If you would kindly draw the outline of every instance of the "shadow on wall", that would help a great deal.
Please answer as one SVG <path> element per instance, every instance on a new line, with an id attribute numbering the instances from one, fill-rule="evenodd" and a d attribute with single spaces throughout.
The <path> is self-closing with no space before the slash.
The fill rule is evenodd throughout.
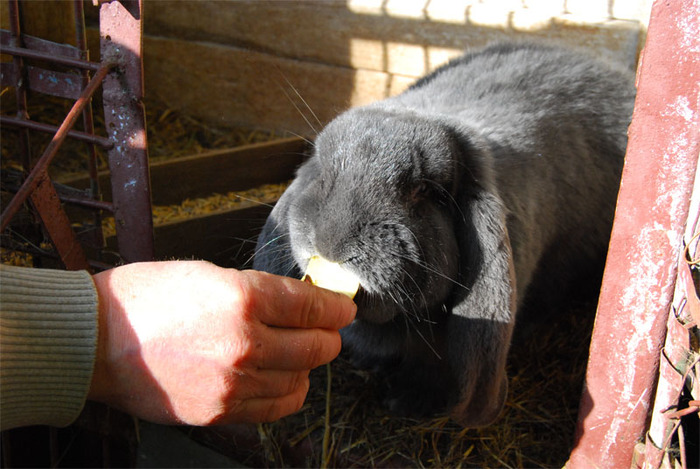
<path id="1" fill-rule="evenodd" d="M 541 8 L 525 7 L 519 0 L 513 10 L 498 2 L 435 0 L 405 1 L 373 0 L 321 1 L 218 1 L 206 2 L 146 1 L 144 49 L 147 94 L 155 95 L 173 108 L 216 125 L 259 127 L 309 136 L 314 134 L 333 117 L 349 107 L 366 104 L 400 92 L 418 77 L 446 62 L 466 48 L 482 46 L 493 41 L 531 39 L 557 42 L 589 49 L 595 53 L 634 67 L 645 28 L 644 20 L 631 19 L 636 15 L 643 18 L 644 1 L 596 1 L 580 8 L 571 0 Z M 585 15 L 575 13 L 576 8 L 584 10 Z"/>

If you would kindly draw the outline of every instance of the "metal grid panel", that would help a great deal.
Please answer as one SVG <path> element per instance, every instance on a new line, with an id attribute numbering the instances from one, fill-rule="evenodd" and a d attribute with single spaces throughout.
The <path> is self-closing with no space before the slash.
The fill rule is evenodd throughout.
<path id="1" fill-rule="evenodd" d="M 58 256 L 67 269 L 107 268 L 97 252 L 97 259 L 88 259 L 61 204 L 70 203 L 89 208 L 94 212 L 92 225 L 85 239 L 92 239 L 94 247 L 102 248 L 104 244 L 101 228 L 101 211 L 106 210 L 114 213 L 121 261 L 126 263 L 153 259 L 153 230 L 144 115 L 141 46 L 141 0 L 103 2 L 100 6 L 101 63 L 89 62 L 82 0 L 73 0 L 76 37 L 76 46 L 60 44 L 24 34 L 21 30 L 21 3 L 17 0 L 9 0 L 11 31 L 0 30 L 1 52 L 12 56 L 12 62 L 2 62 L 2 84 L 16 89 L 17 117 L 2 116 L 1 125 L 18 129 L 23 172 L 14 185 L 9 177 L 3 177 L 3 190 L 16 192 L 3 209 L 1 220 L 4 248 L 12 238 L 7 234 L 13 218 L 28 200 L 55 248 Z M 51 182 L 47 169 L 67 137 L 88 143 L 88 171 L 92 181 L 88 191 L 63 190 Z M 31 120 L 27 113 L 27 92 L 31 91 L 76 100 L 62 124 L 57 127 Z M 106 150 L 111 173 L 112 203 L 102 201 L 98 180 L 95 144 Z M 91 99 L 101 85 L 108 136 L 94 135 Z M 53 138 L 35 164 L 30 161 L 29 130 L 53 133 Z M 83 131 L 71 130 L 82 116 Z"/>

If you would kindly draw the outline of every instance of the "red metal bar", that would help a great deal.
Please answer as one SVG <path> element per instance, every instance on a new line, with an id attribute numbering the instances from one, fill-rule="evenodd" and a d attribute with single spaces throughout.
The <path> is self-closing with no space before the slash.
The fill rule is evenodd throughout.
<path id="1" fill-rule="evenodd" d="M 145 128 L 145 113 L 143 104 L 142 23 L 142 4 L 140 0 L 124 0 L 101 4 L 100 12 L 101 55 L 103 59 L 114 60 L 119 67 L 106 77 L 103 86 L 103 99 L 108 136 L 116 144 L 108 153 L 112 187 L 112 195 L 119 252 L 125 262 L 144 261 L 154 259 L 154 247 L 150 181 Z"/>
<path id="2" fill-rule="evenodd" d="M 114 210 L 113 204 L 109 202 L 101 201 L 90 198 L 73 196 L 74 195 L 65 195 L 59 193 L 58 195 L 61 201 L 66 203 L 99 210 L 111 212 Z"/>
<path id="3" fill-rule="evenodd" d="M 18 56 L 13 56 L 13 63 L 18 75 L 16 83 L 15 92 L 17 104 L 17 117 L 21 119 L 28 119 L 27 106 L 27 94 L 26 96 L 27 85 L 26 76 L 22 76 L 24 69 L 23 59 Z M 11 33 L 11 46 L 22 47 L 21 30 L 21 26 L 19 16 L 19 5 L 18 0 L 11 0 L 8 2 Z M 28 130 L 20 131 L 19 139 L 22 165 L 25 171 L 29 171 L 31 166 L 30 155 L 30 147 Z"/>
<path id="4" fill-rule="evenodd" d="M 663 346 L 677 271 L 677 265 L 700 148 L 699 124 L 700 28 L 700 2 L 696 0 L 655 1 L 653 6 L 646 45 L 641 62 L 634 116 L 629 132 L 629 142 L 614 225 L 592 341 L 575 442 L 567 468 L 630 468 L 635 444 L 643 438 L 654 395 L 659 366 L 660 351 Z"/>
<path id="5" fill-rule="evenodd" d="M 68 270 L 91 270 L 84 252 L 71 227 L 70 221 L 62 208 L 61 203 L 47 173 L 44 169 L 37 177 L 36 187 L 31 193 L 30 198 L 63 263 Z"/>
<path id="6" fill-rule="evenodd" d="M 26 134 L 26 129 L 57 132 L 34 167 L 26 155 L 25 168 L 29 175 L 0 217 L 0 229 L 5 230 L 20 206 L 30 197 L 36 207 L 49 207 L 61 211 L 52 221 L 49 212 L 39 213 L 49 232 L 68 241 L 52 239 L 62 258 L 70 258 L 74 236 L 65 229 L 70 224 L 61 209 L 55 189 L 46 178 L 46 169 L 67 136 L 75 137 L 91 145 L 90 169 L 93 203 L 87 202 L 92 208 L 111 209 L 115 215 L 120 253 L 125 262 L 153 259 L 153 229 L 151 209 L 150 186 L 145 130 L 145 115 L 142 102 L 143 94 L 141 51 L 141 2 L 136 0 L 113 1 L 102 5 L 100 22 L 102 62 L 111 64 L 104 67 L 89 61 L 83 24 L 83 5 L 81 0 L 74 0 L 77 48 L 20 34 L 19 5 L 18 0 L 9 0 L 12 33 L 1 32 L 2 53 L 12 55 L 14 65 L 3 66 L 3 83 L 11 75 L 17 88 L 19 112 L 17 118 L 3 118 L 3 124 L 19 126 L 21 134 Z M 23 99 L 26 87 L 31 87 L 33 82 L 41 92 L 62 96 L 72 93 L 77 100 L 63 124 L 57 128 L 29 121 Z M 112 180 L 113 204 L 99 202 L 100 192 L 97 183 L 96 161 L 93 144 L 99 144 L 107 148 Z M 92 94 L 102 82 L 108 139 L 93 135 L 90 101 Z M 43 73 L 38 69 L 25 66 L 23 59 L 39 60 L 81 69 L 84 90 L 77 86 L 73 76 L 61 72 L 47 71 Z M 85 133 L 70 130 L 81 112 L 85 123 Z M 97 70 L 97 75 L 90 81 L 88 72 Z M 86 201 L 78 196 L 79 200 L 70 200 L 85 205 Z M 46 73 L 51 75 L 50 83 L 45 83 Z M 113 73 L 107 74 L 112 66 L 119 67 Z M 23 154 L 29 155 L 27 140 Z M 99 213 L 94 224 L 99 227 Z M 63 81 L 71 82 L 68 88 Z M 54 85 L 57 80 L 61 86 Z"/>
<path id="7" fill-rule="evenodd" d="M 101 68 L 101 64 L 78 59 L 56 55 L 40 51 L 18 47 L 8 46 L 3 46 L 1 53 L 8 54 L 16 57 L 20 57 L 50 62 L 53 63 L 92 71 L 96 72 Z"/>
<path id="8" fill-rule="evenodd" d="M 70 222 L 62 209 L 60 201 L 46 171 L 47 167 L 74 121 L 69 123 L 69 115 L 40 160 L 30 173 L 30 177 L 20 189 L 23 193 L 17 195 L 11 200 L 2 217 L 2 231 L 6 228 L 12 217 L 29 196 L 36 211 L 53 242 L 66 268 L 73 270 L 89 268 L 84 252 L 71 228 Z M 1 52 L 13 55 L 18 107 L 18 119 L 7 119 L 27 122 L 29 117 L 26 110 L 26 100 L 27 74 L 22 58 L 48 58 L 55 62 L 73 61 L 70 59 L 56 60 L 57 56 L 27 50 L 22 47 L 18 2 L 14 0 L 9 2 L 10 21 L 12 32 L 11 44 L 4 44 Z M 29 154 L 29 142 L 27 134 L 28 127 L 24 125 L 20 133 L 20 143 L 23 156 L 23 166 L 28 172 L 31 165 Z"/>
<path id="9" fill-rule="evenodd" d="M 111 212 L 113 211 L 113 206 L 111 202 L 107 202 L 95 199 L 89 196 L 89 189 L 85 190 L 78 189 L 60 184 L 54 183 L 54 187 L 61 201 L 72 204 L 89 208 Z M 21 172 L 9 169 L 4 171 L 2 180 L 3 190 L 16 193 L 19 189 L 23 180 Z"/>
<path id="10" fill-rule="evenodd" d="M 84 6 L 82 0 L 74 0 L 74 13 L 76 29 L 76 45 L 80 52 L 82 60 L 89 60 L 89 54 L 84 16 Z M 101 200 L 102 196 L 99 180 L 97 154 L 95 144 L 86 144 L 88 155 L 88 171 L 90 178 L 90 193 L 93 200 Z M 97 210 L 93 212 L 92 222 L 93 222 L 96 245 L 103 247 L 105 243 L 102 228 L 102 215 L 101 211 Z M 90 134 L 94 134 L 94 124 L 92 104 L 90 102 L 83 112 L 83 127 L 86 133 Z M 82 70 L 82 86 L 86 88 L 90 79 L 90 72 L 87 70 Z M 101 249 L 99 253 L 101 256 Z"/>
<path id="11" fill-rule="evenodd" d="M 107 64 L 102 67 L 91 81 L 70 111 L 54 137 L 47 147 L 39 160 L 32 169 L 27 178 L 18 192 L 12 199 L 2 214 L 0 226 L 0 231 L 4 231 L 12 218 L 24 202 L 41 181 L 40 175 L 44 172 L 56 154 L 56 152 L 67 136 L 68 132 L 72 127 L 80 116 L 84 108 L 111 68 L 112 64 Z"/>
<path id="12" fill-rule="evenodd" d="M 27 120 L 16 118 L 9 116 L 0 116 L 0 125 L 4 125 L 18 127 L 54 134 L 59 130 L 58 126 Z M 98 145 L 106 149 L 112 148 L 114 144 L 112 141 L 104 137 L 79 131 L 70 130 L 67 136 L 77 140 Z"/>
<path id="13" fill-rule="evenodd" d="M 80 51 L 77 47 L 69 44 L 61 44 L 45 39 L 25 34 L 22 34 L 22 40 L 20 45 L 16 44 L 12 39 L 12 33 L 0 29 L 0 47 L 9 46 L 21 47 L 25 49 L 29 49 L 42 52 L 53 56 L 70 57 L 68 58 L 81 59 L 82 57 Z"/>

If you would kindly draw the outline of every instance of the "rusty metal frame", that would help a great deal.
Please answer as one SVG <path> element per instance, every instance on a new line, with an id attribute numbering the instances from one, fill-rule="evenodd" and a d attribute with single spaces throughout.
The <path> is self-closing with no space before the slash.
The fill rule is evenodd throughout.
<path id="1" fill-rule="evenodd" d="M 15 86 L 18 108 L 16 117 L 2 116 L 0 124 L 18 128 L 25 179 L 2 213 L 0 220 L 2 231 L 7 229 L 13 217 L 26 201 L 30 200 L 64 265 L 69 269 L 90 269 L 90 264 L 105 268 L 98 260 L 88 260 L 62 206 L 63 201 L 94 209 L 93 230 L 99 247 L 104 244 L 101 229 L 101 210 L 114 212 L 120 256 L 124 263 L 153 259 L 153 228 L 144 117 L 141 42 L 141 0 L 104 1 L 100 7 L 101 63 L 89 62 L 82 0 L 73 0 L 76 25 L 76 46 L 55 43 L 23 34 L 20 28 L 21 6 L 19 0 L 9 0 L 11 31 L 0 30 L 1 53 L 13 56 L 12 63 L 1 63 L 3 84 Z M 74 138 L 88 143 L 88 164 L 91 186 L 87 193 L 59 194 L 48 176 L 47 169 L 65 138 Z M 30 120 L 27 114 L 26 96 L 29 89 L 42 93 L 77 100 L 62 124 L 57 127 Z M 113 203 L 101 202 L 94 145 L 99 145 L 107 151 L 112 183 Z M 102 89 L 108 137 L 94 135 L 91 98 L 100 85 Z M 55 133 L 36 164 L 30 164 L 28 130 Z M 78 75 L 39 67 L 34 63 L 49 63 L 77 69 Z M 84 131 L 71 130 L 82 115 Z"/>
<path id="2" fill-rule="evenodd" d="M 590 349 L 590 355 L 579 414 L 575 445 L 566 468 L 632 468 L 635 449 L 644 439 L 655 400 L 661 355 L 667 335 L 667 327 L 678 271 L 678 259 L 683 253 L 683 240 L 698 162 L 700 147 L 700 88 L 698 84 L 700 57 L 700 2 L 696 0 L 657 1 L 653 4 L 647 39 L 638 74 L 638 90 L 616 215 Z M 657 467 L 651 459 L 642 462 L 645 467 Z"/>
<path id="3" fill-rule="evenodd" d="M 118 63 L 119 67 L 107 75 L 103 87 L 103 98 L 108 135 L 114 146 L 108 151 L 117 238 L 121 257 L 126 262 L 149 260 L 154 258 L 154 246 L 150 180 L 147 150 L 145 112 L 143 104 L 144 93 L 142 51 L 142 0 L 122 0 L 102 3 L 100 7 L 100 45 L 102 61 Z"/>

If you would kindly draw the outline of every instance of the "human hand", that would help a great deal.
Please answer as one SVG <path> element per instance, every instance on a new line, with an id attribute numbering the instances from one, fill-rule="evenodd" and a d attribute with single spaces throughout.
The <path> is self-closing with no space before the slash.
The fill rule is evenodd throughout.
<path id="1" fill-rule="evenodd" d="M 273 421 L 297 411 L 303 405 L 309 386 L 309 371 L 335 358 L 341 350 L 341 340 L 338 330 L 351 322 L 356 312 L 356 306 L 345 296 L 293 279 L 250 270 L 242 271 L 221 268 L 203 261 L 169 261 L 128 264 L 97 274 L 94 278 L 100 301 L 98 350 L 89 399 L 103 402 L 154 423 L 202 425 Z"/>

